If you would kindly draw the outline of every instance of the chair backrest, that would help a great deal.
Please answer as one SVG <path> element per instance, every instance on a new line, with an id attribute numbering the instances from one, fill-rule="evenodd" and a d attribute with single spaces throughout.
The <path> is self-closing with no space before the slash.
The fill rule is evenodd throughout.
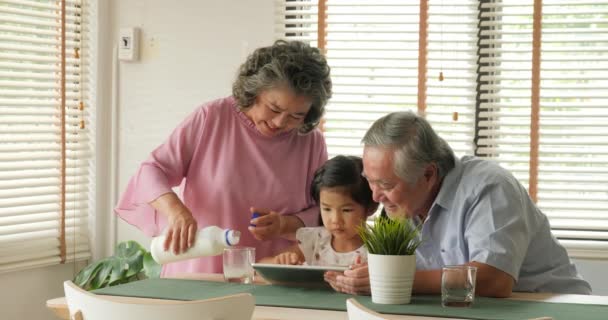
<path id="1" fill-rule="evenodd" d="M 348 320 L 384 320 L 388 319 L 381 314 L 367 308 L 362 305 L 353 298 L 349 298 L 346 303 L 347 305 Z"/>
<path id="2" fill-rule="evenodd" d="M 124 297 L 113 297 L 93 294 L 82 289 L 70 281 L 65 281 L 64 289 L 71 320 L 165 320 L 169 319 L 182 320 L 217 320 L 224 319 L 247 320 L 251 319 L 255 305 L 253 295 L 245 293 L 211 299 L 190 301 L 160 300 L 147 300 Z"/>

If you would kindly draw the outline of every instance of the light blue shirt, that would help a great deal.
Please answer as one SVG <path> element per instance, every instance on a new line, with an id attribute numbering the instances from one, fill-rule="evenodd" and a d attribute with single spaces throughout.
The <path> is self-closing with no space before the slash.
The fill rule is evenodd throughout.
<path id="1" fill-rule="evenodd" d="M 591 294 L 591 287 L 579 274 L 575 266 L 570 260 L 565 249 L 552 234 L 547 217 L 536 207 L 525 189 L 512 174 L 494 162 L 465 155 L 461 160 L 456 159 L 456 166 L 446 176 L 421 231 L 422 243 L 416 251 L 417 269 L 439 269 L 446 265 L 456 265 L 474 261 L 490 265 L 511 275 L 516 281 L 513 291 L 565 293 L 578 294 Z"/>

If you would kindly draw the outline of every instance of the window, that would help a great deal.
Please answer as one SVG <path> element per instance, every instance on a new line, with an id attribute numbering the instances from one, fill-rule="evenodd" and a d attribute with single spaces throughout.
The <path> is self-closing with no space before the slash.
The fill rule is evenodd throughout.
<path id="1" fill-rule="evenodd" d="M 330 157 L 337 154 L 361 154 L 360 138 L 373 121 L 388 112 L 408 109 L 424 114 L 435 129 L 453 148 L 458 156 L 470 154 L 493 159 L 511 171 L 527 188 L 541 210 L 549 217 L 554 233 L 574 257 L 608 257 L 608 93 L 608 37 L 608 1 L 583 1 L 547 0 L 534 2 L 489 0 L 422 1 L 386 0 L 379 1 L 357 0 L 286 1 L 277 1 L 276 38 L 305 40 L 324 50 L 332 70 L 334 94 L 327 107 L 325 133 Z"/>
<path id="2" fill-rule="evenodd" d="M 88 214 L 94 192 L 92 180 L 93 164 L 91 154 L 93 149 L 92 132 L 94 110 L 90 76 L 92 64 L 90 42 L 90 4 L 78 0 L 56 1 L 43 1 L 5 0 L 0 3 L 0 272 L 87 259 L 90 255 L 88 236 Z"/>
<path id="3" fill-rule="evenodd" d="M 439 7 L 432 4 L 430 21 L 443 21 L 442 25 L 434 25 L 428 29 L 428 46 L 424 47 L 423 55 L 428 55 L 428 61 L 421 62 L 428 65 L 428 79 L 423 79 L 427 104 L 419 104 L 418 75 L 420 48 L 420 5 L 415 1 L 353 1 L 327 0 L 324 21 L 324 42 L 318 47 L 323 48 L 332 70 L 333 90 L 334 94 L 327 107 L 324 129 L 330 157 L 339 154 L 361 154 L 360 140 L 373 121 L 387 113 L 400 110 L 423 111 L 438 131 L 450 144 L 458 155 L 473 153 L 473 147 L 475 106 L 477 31 L 476 22 L 477 16 L 476 1 L 450 1 L 450 7 Z M 286 1 L 277 7 L 277 38 L 304 40 L 317 47 L 319 13 L 317 1 Z M 439 81 L 440 71 L 444 76 L 444 81 Z"/>
<path id="4" fill-rule="evenodd" d="M 608 1 L 583 1 L 543 0 L 536 12 L 538 16 L 538 37 L 534 35 L 535 9 L 533 3 L 526 1 L 482 2 L 481 7 L 481 98 L 479 128 L 479 154 L 493 158 L 510 170 L 525 185 L 541 210 L 549 217 L 554 233 L 569 250 L 571 255 L 585 257 L 608 257 L 608 75 Z M 538 51 L 532 50 L 536 40 L 538 44 Z"/>

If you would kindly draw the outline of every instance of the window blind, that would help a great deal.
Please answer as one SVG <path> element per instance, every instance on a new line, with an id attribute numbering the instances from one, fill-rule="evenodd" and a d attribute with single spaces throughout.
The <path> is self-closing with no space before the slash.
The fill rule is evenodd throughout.
<path id="1" fill-rule="evenodd" d="M 608 257 L 608 111 L 608 78 L 606 74 L 608 67 L 608 28 L 607 22 L 608 1 L 571 1 L 543 0 L 540 27 L 540 60 L 538 120 L 533 119 L 532 101 L 533 37 L 534 3 L 527 1 L 487 1 L 481 5 L 481 81 L 481 107 L 479 126 L 479 154 L 492 158 L 513 172 L 520 181 L 530 189 L 530 178 L 538 180 L 535 184 L 537 205 L 549 218 L 554 233 L 574 257 Z M 538 121 L 538 142 L 531 140 L 531 126 Z M 537 156 L 530 151 L 537 148 Z M 531 170 L 538 173 L 530 175 Z"/>
<path id="2" fill-rule="evenodd" d="M 89 45 L 88 23 L 91 12 L 89 5 L 78 0 L 65 1 L 65 12 L 61 1 L 45 1 L 3 0 L 0 5 L 0 272 L 55 264 L 89 258 L 88 219 L 91 198 L 92 150 L 91 130 L 93 111 L 90 69 L 92 60 Z"/>
<path id="3" fill-rule="evenodd" d="M 575 257 L 608 257 L 608 121 L 607 32 L 608 0 L 589 1 L 537 0 L 537 32 L 534 38 L 535 2 L 489 0 L 425 1 L 300 1 L 276 0 L 276 38 L 300 40 L 324 48 L 332 71 L 334 94 L 327 107 L 325 133 L 330 157 L 339 154 L 361 154 L 360 138 L 372 122 L 386 113 L 397 110 L 412 110 L 422 112 L 440 135 L 453 147 L 457 155 L 471 154 L 492 159 L 508 169 L 530 190 L 540 209 L 549 217 L 554 233 Z M 317 44 L 318 22 L 324 25 L 325 43 Z M 319 3 L 326 7 L 319 20 Z M 420 42 L 420 34 L 427 36 Z M 427 48 L 418 48 L 422 42 Z M 425 76 L 421 86 L 420 75 Z"/>
<path id="4" fill-rule="evenodd" d="M 333 96 L 327 107 L 325 128 L 325 136 L 330 157 L 339 154 L 363 154 L 360 142 L 366 130 L 374 120 L 389 112 L 406 108 L 416 110 L 417 96 L 416 85 L 417 81 L 418 29 L 418 6 L 386 2 L 373 5 L 362 5 L 341 1 L 327 1 L 326 38 L 326 55 L 332 70 Z"/>
<path id="5" fill-rule="evenodd" d="M 428 37 L 426 83 L 426 117 L 438 134 L 448 142 L 457 156 L 472 155 L 474 151 L 477 88 L 478 12 L 478 0 L 454 0 L 450 1 L 436 0 L 428 0 Z"/>
<path id="6" fill-rule="evenodd" d="M 568 1 L 544 0 L 543 4 L 541 62 L 542 66 L 540 76 L 541 128 L 540 141 L 542 148 L 538 187 L 538 203 L 540 208 L 550 216 L 553 231 L 571 250 L 572 254 L 584 256 L 608 257 L 608 176 L 608 1 Z M 601 248 L 601 254 L 596 253 Z"/>
<path id="7" fill-rule="evenodd" d="M 296 40 L 306 42 L 312 46 L 317 47 L 318 15 L 318 10 L 317 1 L 305 1 L 275 0 L 275 36 L 277 39 Z"/>
<path id="8" fill-rule="evenodd" d="M 420 6 L 418 2 L 406 1 L 354 1 L 328 0 L 323 2 L 311 1 L 277 1 L 276 38 L 305 41 L 317 47 L 318 3 L 325 3 L 325 41 L 323 45 L 328 62 L 332 69 L 333 95 L 326 108 L 324 131 L 330 157 L 340 154 L 362 155 L 361 139 L 373 121 L 390 112 L 402 110 L 418 111 L 418 82 Z M 429 41 L 429 57 L 434 77 L 444 66 L 448 79 L 440 83 L 434 79 L 428 81 L 430 89 L 427 93 L 427 117 L 433 125 L 461 154 L 474 152 L 471 143 L 475 128 L 468 125 L 474 120 L 476 68 L 474 61 L 476 42 L 476 26 L 468 26 L 466 22 L 476 19 L 477 12 L 470 10 L 466 0 L 453 2 L 449 9 L 457 8 L 460 14 L 466 12 L 471 16 L 459 21 L 460 16 L 431 7 L 431 11 L 443 13 L 448 19 L 443 21 L 443 27 L 432 28 Z M 453 25 L 467 32 L 457 38 L 449 35 L 449 30 Z M 448 52 L 452 49 L 460 51 L 456 56 Z M 431 21 L 443 18 L 432 16 Z M 463 48 L 471 49 L 473 54 L 467 52 Z M 445 38 L 441 32 L 445 27 Z M 457 112 L 457 120 L 452 120 Z"/>

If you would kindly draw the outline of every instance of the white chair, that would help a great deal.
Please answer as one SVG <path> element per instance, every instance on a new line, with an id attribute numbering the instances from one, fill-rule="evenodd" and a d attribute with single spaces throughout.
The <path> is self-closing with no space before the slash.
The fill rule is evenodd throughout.
<path id="1" fill-rule="evenodd" d="M 362 305 L 353 298 L 349 298 L 346 303 L 347 305 L 348 320 L 385 320 L 390 319 L 385 317 L 381 314 L 369 309 Z"/>
<path id="2" fill-rule="evenodd" d="M 165 320 L 169 319 L 180 320 L 234 320 L 247 320 L 251 319 L 255 305 L 253 295 L 245 293 L 204 300 L 186 301 L 164 300 L 146 300 L 135 298 L 106 296 L 93 294 L 82 289 L 70 281 L 64 281 L 64 290 L 71 320 Z"/>

